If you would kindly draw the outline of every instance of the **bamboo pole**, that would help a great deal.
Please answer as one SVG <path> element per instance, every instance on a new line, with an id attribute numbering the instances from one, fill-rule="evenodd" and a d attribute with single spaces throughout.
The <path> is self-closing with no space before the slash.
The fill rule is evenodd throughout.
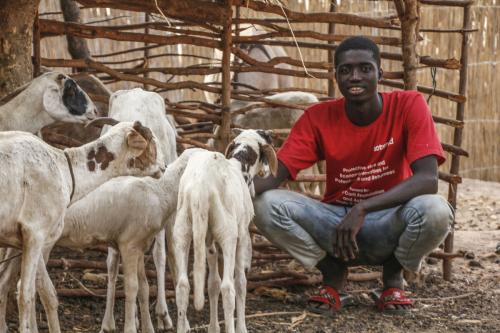
<path id="1" fill-rule="evenodd" d="M 467 87 L 468 55 L 468 51 L 469 33 L 464 31 L 471 28 L 471 2 L 465 6 L 463 14 L 463 25 L 464 33 L 462 34 L 461 57 L 460 61 L 461 65 L 459 83 L 459 94 L 465 96 Z M 456 203 L 458 186 L 457 183 L 450 183 L 448 191 L 448 200 L 453 207 L 456 208 Z M 443 262 L 443 278 L 448 281 L 452 279 L 452 261 L 446 258 Z M 450 173 L 453 174 L 459 174 L 460 160 L 460 155 L 453 155 L 451 160 Z M 444 246 L 444 252 L 449 253 L 453 252 L 453 237 L 454 227 L 451 232 L 446 238 Z M 457 121 L 464 121 L 465 103 L 457 103 L 456 116 Z M 453 144 L 459 147 L 462 145 L 462 128 L 455 128 Z"/>

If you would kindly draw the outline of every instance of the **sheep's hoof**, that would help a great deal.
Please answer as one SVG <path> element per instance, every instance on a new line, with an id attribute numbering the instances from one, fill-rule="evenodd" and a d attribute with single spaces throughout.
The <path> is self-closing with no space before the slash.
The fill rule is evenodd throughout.
<path id="1" fill-rule="evenodd" d="M 220 333 L 220 326 L 218 325 L 210 325 L 208 328 L 208 332 L 211 333 Z"/>
<path id="2" fill-rule="evenodd" d="M 100 332 L 98 333 L 116 333 L 116 328 L 114 327 L 110 328 L 101 328 Z"/>
<path id="3" fill-rule="evenodd" d="M 162 314 L 157 314 L 157 323 L 158 329 L 159 331 L 163 331 L 168 330 L 173 328 L 173 324 L 168 312 L 166 312 Z"/>

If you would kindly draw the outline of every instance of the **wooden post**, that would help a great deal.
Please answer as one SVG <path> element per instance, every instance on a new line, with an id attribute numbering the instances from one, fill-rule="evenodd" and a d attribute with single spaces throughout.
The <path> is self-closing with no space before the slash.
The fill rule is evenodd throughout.
<path id="1" fill-rule="evenodd" d="M 40 75 L 41 73 L 41 59 L 40 36 L 40 32 L 38 11 L 37 9 L 35 16 L 33 27 L 33 76 L 34 78 Z"/>
<path id="2" fill-rule="evenodd" d="M 461 52 L 461 57 L 460 61 L 461 65 L 459 83 L 459 94 L 465 95 L 467 87 L 468 55 L 468 44 L 471 25 L 471 4 L 469 3 L 464 7 L 463 20 L 463 26 Z M 456 183 L 449 183 L 448 200 L 455 210 L 456 208 L 457 192 L 458 184 Z M 448 281 L 452 279 L 452 263 L 451 259 L 443 259 L 443 278 Z M 460 159 L 460 155 L 454 154 L 452 157 L 450 171 L 451 174 L 459 174 Z M 444 252 L 449 253 L 453 252 L 454 226 L 451 232 L 446 239 L 444 246 Z M 460 147 L 462 143 L 462 128 L 455 128 L 453 145 Z M 456 115 L 456 120 L 463 121 L 464 117 L 465 103 L 463 102 L 457 104 Z"/>
<path id="3" fill-rule="evenodd" d="M 231 97 L 231 84 L 230 61 L 232 42 L 232 0 L 226 0 L 227 19 L 223 26 L 223 34 L 221 40 L 223 53 L 221 67 L 222 65 L 222 91 L 221 102 L 222 106 L 221 119 L 221 125 L 218 134 L 218 138 L 216 148 L 218 151 L 223 152 L 231 139 L 231 127 L 230 129 L 231 121 L 230 107 Z"/>
<path id="4" fill-rule="evenodd" d="M 333 79 L 329 79 L 328 82 L 328 96 L 332 98 L 336 97 L 335 96 L 335 80 Z M 328 62 L 333 65 L 334 63 L 334 51 L 332 50 L 328 50 Z M 329 34 L 334 34 L 335 32 L 335 23 L 331 22 L 328 25 L 328 30 Z M 336 0 L 332 0 L 330 4 L 330 12 L 336 12 Z M 335 69 L 334 65 L 330 71 L 328 72 L 333 74 Z M 329 40 L 328 44 L 334 44 L 334 42 Z"/>
<path id="5" fill-rule="evenodd" d="M 418 59 L 416 49 L 417 34 L 416 33 L 419 16 L 417 2 L 416 0 L 396 0 L 395 3 L 401 23 L 402 37 L 402 48 L 403 58 L 404 78 L 405 90 L 416 90 L 417 86 L 417 80 L 416 76 L 417 72 Z"/>
<path id="6" fill-rule="evenodd" d="M 149 61 L 150 49 L 148 48 L 149 44 L 148 42 L 144 43 L 144 68 L 148 68 L 149 66 Z M 144 19 L 145 23 L 151 22 L 150 21 L 150 17 L 148 12 L 144 13 Z M 151 72 L 147 71 L 144 74 L 144 78 L 148 78 L 150 77 L 150 73 Z M 149 33 L 149 26 L 146 26 L 144 30 L 145 34 L 148 35 Z M 149 90 L 150 88 L 148 84 L 144 84 L 143 86 L 145 90 Z"/>

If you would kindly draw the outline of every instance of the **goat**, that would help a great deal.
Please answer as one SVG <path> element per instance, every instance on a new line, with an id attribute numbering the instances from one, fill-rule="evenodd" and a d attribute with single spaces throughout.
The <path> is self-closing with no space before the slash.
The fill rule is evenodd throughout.
<path id="1" fill-rule="evenodd" d="M 22 249 L 20 290 L 18 299 L 20 332 L 36 332 L 36 325 L 34 321 L 35 279 L 42 303 L 47 312 L 50 332 L 60 332 L 57 310 L 57 299 L 54 287 L 47 273 L 45 262 L 48 258 L 41 255 L 55 244 L 63 229 L 63 222 L 67 207 L 95 188 L 111 178 L 122 175 L 131 175 L 144 176 L 151 175 L 160 176 L 163 165 L 156 152 L 156 139 L 149 129 L 137 123 L 119 123 L 104 136 L 93 142 L 77 148 L 69 148 L 62 151 L 50 146 L 32 134 L 21 132 L 0 132 L 0 168 L 2 175 L 0 179 L 0 197 L 5 198 L 0 205 L 0 245 Z M 107 118 L 92 121 L 96 124 L 111 121 Z M 15 269 L 10 268 L 10 272 L 16 275 Z M 3 285 L 4 289 L 10 287 Z"/>
<path id="2" fill-rule="evenodd" d="M 188 329 L 186 314 L 189 297 L 189 283 L 187 273 L 188 256 L 191 239 L 194 244 L 193 282 L 194 286 L 194 307 L 200 311 L 204 304 L 204 291 L 206 248 L 208 247 L 210 315 L 209 332 L 219 332 L 217 313 L 218 294 L 222 292 L 226 332 L 234 332 L 235 284 L 236 286 L 237 333 L 246 333 L 245 314 L 246 284 L 245 272 L 251 267 L 251 241 L 248 227 L 254 215 L 252 200 L 254 193 L 253 177 L 257 174 L 267 176 L 270 172 L 275 175 L 277 171 L 277 159 L 271 143 L 271 137 L 269 132 L 258 130 L 244 130 L 227 147 L 225 156 L 217 152 L 202 151 L 191 157 L 180 180 L 177 214 L 173 229 L 173 247 L 176 266 L 176 300 L 178 315 L 177 333 L 185 333 Z M 222 250 L 224 264 L 222 285 L 218 274 L 216 244 Z"/>
<path id="3" fill-rule="evenodd" d="M 77 85 L 75 81 L 63 73 L 55 72 L 48 72 L 34 79 L 26 85 L 17 89 L 18 94 L 6 103 L 0 106 L 0 131 L 10 131 L 15 130 L 36 133 L 43 127 L 56 121 L 60 121 L 76 123 L 86 123 L 96 117 L 96 107 L 85 92 Z"/>
<path id="4" fill-rule="evenodd" d="M 175 128 L 167 119 L 165 113 L 165 104 L 163 98 L 157 93 L 145 91 L 139 88 L 128 90 L 121 90 L 117 91 L 111 95 L 109 103 L 109 116 L 120 121 L 131 121 L 138 120 L 146 126 L 150 128 L 159 140 L 159 146 L 163 156 L 165 165 L 171 163 L 177 158 L 176 145 L 176 133 Z M 157 285 L 158 289 L 157 298 L 155 309 L 159 329 L 168 329 L 172 328 L 172 322 L 168 312 L 165 289 L 166 254 L 165 247 L 165 231 L 161 230 L 157 235 L 153 251 L 153 256 L 157 274 Z M 102 332 L 115 326 L 113 317 L 114 291 L 115 287 L 114 280 L 110 278 L 108 283 L 106 308 L 103 320 Z M 117 251 L 112 248 L 108 249 L 108 263 L 119 262 L 119 257 Z M 172 217 L 172 225 L 175 214 Z M 111 278 L 111 273 L 107 275 Z"/>

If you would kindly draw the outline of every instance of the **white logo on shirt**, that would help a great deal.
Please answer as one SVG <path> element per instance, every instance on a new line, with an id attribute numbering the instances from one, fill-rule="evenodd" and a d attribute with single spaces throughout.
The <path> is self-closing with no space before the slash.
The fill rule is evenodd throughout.
<path id="1" fill-rule="evenodd" d="M 381 151 L 386 148 L 387 148 L 387 146 L 394 144 L 394 141 L 392 136 L 389 141 L 383 144 L 377 145 L 373 147 L 374 152 Z"/>

